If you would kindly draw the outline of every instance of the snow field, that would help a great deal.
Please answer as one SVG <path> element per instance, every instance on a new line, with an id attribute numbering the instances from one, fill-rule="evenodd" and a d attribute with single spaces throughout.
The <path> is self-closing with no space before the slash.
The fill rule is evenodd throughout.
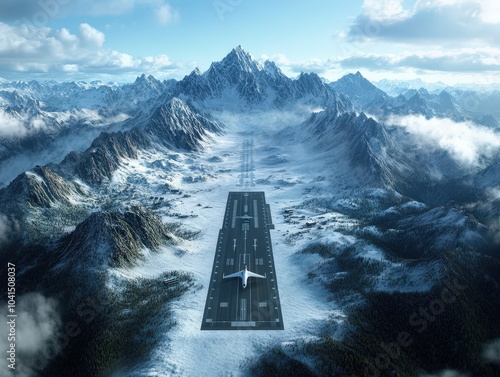
<path id="1" fill-rule="evenodd" d="M 168 179 L 170 184 L 189 196 L 166 194 L 172 207 L 167 211 L 159 211 L 164 221 L 181 221 L 187 229 L 202 231 L 196 240 L 184 241 L 174 247 L 167 247 L 159 253 L 151 253 L 143 264 L 132 269 L 118 271 L 124 278 L 153 277 L 167 270 L 181 270 L 193 273 L 197 283 L 196 288 L 170 304 L 178 324 L 163 339 L 160 346 L 155 350 L 153 359 L 138 366 L 129 376 L 245 376 L 247 365 L 256 359 L 268 347 L 313 337 L 332 314 L 342 320 L 343 314 L 329 298 L 329 293 L 321 286 L 307 280 L 307 271 L 314 269 L 321 259 L 318 255 L 296 255 L 305 241 L 292 246 L 285 244 L 282 240 L 283 233 L 297 231 L 299 225 L 286 223 L 282 214 L 284 209 L 301 203 L 304 189 L 308 184 L 308 174 L 322 172 L 312 157 L 308 159 L 299 146 L 290 160 L 276 165 L 260 164 L 262 160 L 269 156 L 270 139 L 257 134 L 253 135 L 254 142 L 255 178 L 272 176 L 291 181 L 306 181 L 302 183 L 279 187 L 272 185 L 257 185 L 253 187 L 239 187 L 240 155 L 242 143 L 249 138 L 240 131 L 231 130 L 225 135 L 215 137 L 214 143 L 207 147 L 203 153 L 196 153 L 191 156 L 177 156 L 185 161 L 173 166 L 173 171 L 165 176 L 144 166 L 144 160 L 130 161 L 129 165 L 116 174 L 112 186 L 115 191 L 125 184 L 126 178 L 131 173 L 145 175 L 150 187 L 143 187 L 143 196 L 156 195 L 151 188 L 159 185 L 158 180 Z M 218 233 L 222 223 L 228 192 L 242 190 L 265 191 L 276 230 L 271 231 L 276 271 L 285 327 L 285 331 L 201 331 L 200 329 Z M 182 178 L 201 165 L 210 173 L 217 176 L 204 182 L 185 183 Z M 171 216 L 166 212 L 198 216 L 179 219 Z M 222 162 L 208 163 L 213 156 L 221 157 Z M 162 156 L 144 156 L 150 162 Z M 312 211 L 305 211 L 310 216 L 318 215 Z"/>

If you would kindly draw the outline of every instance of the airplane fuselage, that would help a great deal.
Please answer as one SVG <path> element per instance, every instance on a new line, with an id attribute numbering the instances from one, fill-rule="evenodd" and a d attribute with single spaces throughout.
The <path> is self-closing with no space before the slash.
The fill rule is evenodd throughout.
<path id="1" fill-rule="evenodd" d="M 240 278 L 241 280 L 243 289 L 245 289 L 247 285 L 248 278 L 252 277 L 257 278 L 261 278 L 265 279 L 267 277 L 255 273 L 248 270 L 246 264 L 244 269 L 238 272 L 225 276 L 223 276 L 223 279 L 234 278 Z"/>

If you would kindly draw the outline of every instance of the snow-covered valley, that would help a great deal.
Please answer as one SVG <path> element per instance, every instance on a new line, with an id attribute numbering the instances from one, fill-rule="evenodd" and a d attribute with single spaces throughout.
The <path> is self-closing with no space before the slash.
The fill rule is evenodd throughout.
<path id="1" fill-rule="evenodd" d="M 296 255 L 306 243 L 318 240 L 318 231 L 306 228 L 305 221 L 321 216 L 335 215 L 299 209 L 307 190 L 325 190 L 332 181 L 324 177 L 325 167 L 309 154 L 304 153 L 303 146 L 289 144 L 279 147 L 274 135 L 271 139 L 268 134 L 276 132 L 276 124 L 268 124 L 269 132 L 256 131 L 262 116 L 246 124 L 230 125 L 224 135 L 218 136 L 203 152 L 190 155 L 176 154 L 168 156 L 157 154 L 144 155 L 140 160 L 130 161 L 114 175 L 110 189 L 117 193 L 127 187 L 141 204 L 153 207 L 162 199 L 158 211 L 166 222 L 181 221 L 185 227 L 201 233 L 197 238 L 171 248 L 164 248 L 160 253 L 149 255 L 146 261 L 131 269 L 117 269 L 116 274 L 127 279 L 142 276 L 154 277 L 171 269 L 193 272 L 198 284 L 191 291 L 172 304 L 178 325 L 165 335 L 162 343 L 154 353 L 154 358 L 133 370 L 129 375 L 181 375 L 185 376 L 210 375 L 246 375 L 245 366 L 271 345 L 315 337 L 329 317 L 335 316 L 340 326 L 344 313 L 325 288 L 307 278 L 307 272 L 315 269 L 322 259 L 316 255 Z M 201 322 L 218 232 L 221 227 L 228 191 L 265 191 L 277 229 L 273 233 L 273 245 L 286 330 L 273 332 L 215 331 L 200 331 Z M 240 154 L 243 142 L 252 138 L 255 146 L 255 181 L 264 183 L 240 187 Z M 127 185 L 127 177 L 137 177 L 149 178 L 147 185 Z M 274 164 L 262 162 L 272 155 L 288 155 L 287 161 Z M 297 221 L 285 221 L 284 210 L 297 207 Z M 339 215 L 340 222 L 330 221 L 328 226 L 335 227 L 348 221 Z M 188 176 L 199 177 L 198 181 L 185 183 Z M 167 181 L 171 190 L 165 191 L 164 185 Z M 159 166 L 170 166 L 164 170 L 152 166 Z M 335 336 L 341 337 L 341 326 Z M 161 160 L 165 164 L 153 164 Z M 285 242 L 292 237 L 294 242 Z M 199 359 L 204 363 L 192 362 Z M 322 175 L 323 181 L 317 181 Z"/>

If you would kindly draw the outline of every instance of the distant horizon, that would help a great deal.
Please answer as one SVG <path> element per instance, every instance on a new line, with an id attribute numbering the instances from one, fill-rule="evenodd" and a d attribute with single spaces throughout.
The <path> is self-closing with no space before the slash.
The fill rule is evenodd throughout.
<path id="1" fill-rule="evenodd" d="M 342 78 L 351 74 L 355 74 L 359 72 L 362 76 L 376 86 L 381 82 L 409 84 L 415 82 L 419 82 L 424 86 L 413 86 L 408 89 L 418 89 L 423 88 L 427 89 L 430 86 L 436 86 L 446 88 L 489 88 L 493 87 L 497 90 L 500 90 L 500 82 L 484 83 L 476 84 L 478 83 L 459 82 L 450 84 L 441 80 L 437 81 L 429 81 L 425 80 L 420 77 L 408 78 L 383 78 L 376 80 L 369 79 L 362 70 L 354 70 L 343 75 L 333 80 L 329 80 L 313 71 L 303 71 L 291 77 L 277 62 L 271 59 L 257 59 L 248 51 L 242 47 L 244 51 L 250 54 L 254 60 L 262 64 L 266 61 L 270 61 L 276 64 L 288 78 L 295 80 L 303 73 L 310 74 L 317 74 L 320 78 L 328 83 L 332 83 Z M 201 70 L 198 66 L 188 72 L 178 77 L 160 78 L 149 72 L 138 73 L 137 76 L 131 78 L 127 81 L 108 80 L 101 78 L 74 79 L 68 78 L 63 79 L 49 78 L 46 77 L 41 79 L 34 77 L 26 80 L 20 79 L 11 80 L 0 76 L 0 85 L 3 83 L 10 83 L 23 82 L 27 83 L 34 81 L 46 83 L 49 82 L 56 82 L 60 84 L 72 82 L 93 85 L 91 84 L 99 82 L 110 86 L 115 85 L 120 86 L 132 84 L 143 76 L 147 77 L 151 76 L 155 79 L 161 82 L 171 80 L 180 81 L 197 69 L 203 74 L 211 67 Z M 209 64 L 221 61 L 224 57 L 214 61 Z"/>

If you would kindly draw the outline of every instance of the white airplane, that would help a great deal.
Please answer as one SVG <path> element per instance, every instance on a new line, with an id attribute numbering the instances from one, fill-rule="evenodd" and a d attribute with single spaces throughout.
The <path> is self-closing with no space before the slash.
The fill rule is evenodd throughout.
<path id="1" fill-rule="evenodd" d="M 266 276 L 263 276 L 255 273 L 248 270 L 246 264 L 244 270 L 225 276 L 223 274 L 223 279 L 234 278 L 241 278 L 242 282 L 242 286 L 244 290 L 245 289 L 247 285 L 247 279 L 251 277 L 258 278 L 266 278 Z"/>
<path id="2" fill-rule="evenodd" d="M 238 218 L 241 218 L 243 220 L 249 220 L 253 218 L 253 217 L 250 216 L 246 214 L 242 216 L 238 216 Z"/>

